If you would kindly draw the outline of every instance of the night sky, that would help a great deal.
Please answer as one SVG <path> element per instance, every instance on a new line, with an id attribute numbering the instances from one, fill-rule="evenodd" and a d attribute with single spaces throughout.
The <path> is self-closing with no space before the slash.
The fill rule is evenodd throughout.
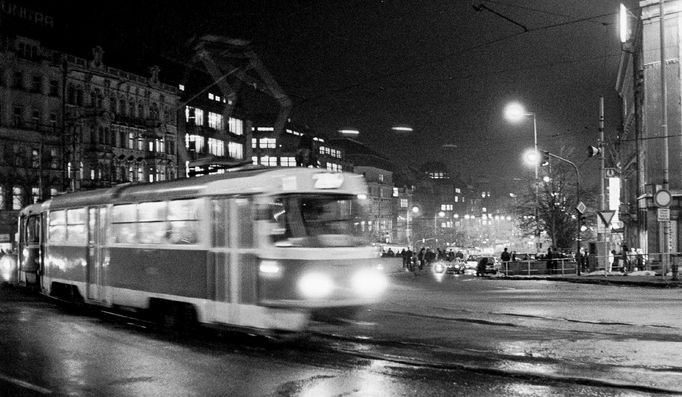
<path id="1" fill-rule="evenodd" d="M 440 160 L 462 175 L 490 174 L 495 183 L 530 177 L 533 171 L 521 163 L 521 152 L 533 144 L 532 118 L 514 125 L 503 118 L 504 105 L 515 99 L 537 116 L 539 147 L 559 154 L 564 147 L 566 157 L 578 164 L 586 181 L 596 184 L 597 159 L 587 159 L 586 146 L 597 143 L 599 95 L 606 97 L 606 136 L 614 137 L 620 123 L 615 88 L 617 68 L 621 53 L 618 38 L 618 0 L 557 0 L 301 1 L 119 1 L 108 3 L 70 0 L 58 2 L 32 2 L 52 11 L 56 15 L 59 34 L 54 37 L 67 49 L 83 57 L 90 57 L 90 49 L 98 44 L 105 48 L 105 63 L 145 74 L 146 68 L 162 59 L 186 60 L 185 42 L 194 35 L 209 33 L 250 40 L 258 55 L 294 103 L 291 119 L 329 135 L 342 128 L 359 129 L 359 140 L 389 157 L 393 162 L 417 166 L 428 160 Z M 412 126 L 414 133 L 397 136 L 390 127 L 400 124 Z M 457 148 L 442 149 L 443 144 L 456 144 Z M 488 8 L 477 11 L 473 6 L 482 5 Z M 625 1 L 631 8 L 637 1 Z"/>

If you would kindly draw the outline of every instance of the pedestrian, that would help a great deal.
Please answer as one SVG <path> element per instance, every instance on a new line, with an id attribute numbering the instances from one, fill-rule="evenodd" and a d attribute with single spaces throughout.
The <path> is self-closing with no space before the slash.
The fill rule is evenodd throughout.
<path id="1" fill-rule="evenodd" d="M 549 274 L 554 274 L 556 266 L 556 263 L 554 259 L 554 255 L 551 247 L 548 247 L 546 257 L 547 265 L 547 269 Z"/>
<path id="2" fill-rule="evenodd" d="M 611 264 L 610 268 L 608 270 L 609 274 L 615 267 L 617 270 L 618 264 L 618 256 L 616 251 L 615 250 L 611 250 L 611 254 L 613 258 Z"/>
<path id="3" fill-rule="evenodd" d="M 626 244 L 621 245 L 621 250 L 619 254 L 619 266 L 620 264 L 619 270 L 623 273 L 627 273 L 628 269 L 629 269 L 628 256 L 628 252 L 629 252 L 628 248 Z"/>
<path id="4" fill-rule="evenodd" d="M 585 249 L 584 247 L 580 247 L 579 254 L 578 252 L 579 257 L 579 261 L 577 262 L 580 267 L 581 271 L 585 271 L 585 273 L 588 269 L 588 253 Z"/>
<path id="5" fill-rule="evenodd" d="M 432 263 L 436 260 L 436 253 L 429 248 L 430 249 L 427 249 L 425 254 L 424 257 L 426 264 L 426 265 L 430 265 Z"/>
<path id="6" fill-rule="evenodd" d="M 417 256 L 418 262 L 418 266 L 420 270 L 422 269 L 424 265 L 425 253 L 425 249 L 426 248 L 422 247 L 419 252 Z"/>
<path id="7" fill-rule="evenodd" d="M 486 266 L 487 268 L 488 259 L 487 257 L 484 257 L 480 258 L 477 264 L 476 272 L 476 276 L 479 277 L 483 277 L 485 274 Z"/>
<path id="8" fill-rule="evenodd" d="M 500 258 L 502 262 L 508 262 L 511 260 L 511 256 L 509 252 L 508 253 L 508 248 L 505 247 L 502 253 Z"/>
<path id="9" fill-rule="evenodd" d="M 641 269 L 637 266 L 637 254 L 636 250 L 633 246 L 627 253 L 629 269 L 633 270 L 631 271 L 637 271 Z"/>

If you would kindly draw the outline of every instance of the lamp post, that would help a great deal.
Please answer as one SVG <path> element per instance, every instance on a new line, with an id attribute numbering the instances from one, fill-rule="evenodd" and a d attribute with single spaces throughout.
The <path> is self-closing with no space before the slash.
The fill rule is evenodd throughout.
<path id="1" fill-rule="evenodd" d="M 536 117 L 535 113 L 526 111 L 525 109 L 520 103 L 511 103 L 506 106 L 504 113 L 506 119 L 512 122 L 518 122 L 526 117 L 532 116 L 533 122 L 534 152 L 538 154 L 537 128 Z M 536 228 L 535 235 L 535 250 L 538 251 L 539 247 L 539 225 L 538 217 L 539 195 L 538 179 L 539 169 L 538 170 L 539 161 L 536 161 L 534 166 L 535 168 L 535 190 L 536 198 L 535 219 Z"/>

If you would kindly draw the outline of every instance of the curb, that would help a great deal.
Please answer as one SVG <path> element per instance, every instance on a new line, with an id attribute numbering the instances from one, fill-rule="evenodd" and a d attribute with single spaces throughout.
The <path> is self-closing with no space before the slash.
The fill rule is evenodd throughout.
<path id="1" fill-rule="evenodd" d="M 510 277 L 498 277 L 498 279 L 511 280 L 531 280 L 554 281 L 558 281 L 586 284 L 609 285 L 655 288 L 682 288 L 682 281 L 647 281 L 614 279 L 609 277 L 593 278 L 560 277 L 525 277 L 514 276 Z"/>

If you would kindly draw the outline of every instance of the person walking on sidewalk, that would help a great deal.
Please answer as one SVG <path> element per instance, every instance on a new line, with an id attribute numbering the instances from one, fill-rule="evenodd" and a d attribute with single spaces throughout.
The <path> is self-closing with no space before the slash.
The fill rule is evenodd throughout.
<path id="1" fill-rule="evenodd" d="M 508 252 L 508 248 L 505 247 L 502 253 L 500 258 L 502 262 L 509 262 L 511 259 L 510 253 Z"/>
<path id="2" fill-rule="evenodd" d="M 547 262 L 547 269 L 549 274 L 554 274 L 556 269 L 556 262 L 554 259 L 554 254 L 551 247 L 548 247 L 547 252 L 546 258 Z"/>

